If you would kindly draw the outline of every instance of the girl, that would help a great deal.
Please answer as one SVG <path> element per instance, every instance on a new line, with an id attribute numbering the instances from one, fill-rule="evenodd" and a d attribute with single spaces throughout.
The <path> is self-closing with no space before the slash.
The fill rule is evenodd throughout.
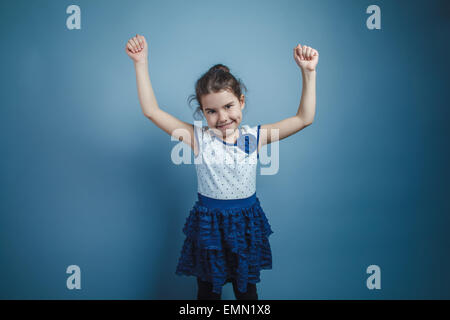
<path id="1" fill-rule="evenodd" d="M 314 118 L 316 100 L 315 96 L 316 68 L 319 56 L 317 51 L 311 47 L 298 45 L 293 50 L 294 60 L 301 69 L 303 84 L 301 100 L 297 113 L 293 116 L 275 123 L 254 126 L 242 125 L 242 111 L 245 105 L 245 97 L 242 92 L 245 86 L 232 75 L 226 66 L 219 64 L 212 67 L 196 82 L 196 94 L 191 96 L 190 101 L 196 100 L 200 106 L 196 109 L 206 118 L 208 126 L 202 127 L 182 121 L 159 108 L 152 88 L 148 71 L 148 46 L 145 37 L 138 34 L 128 40 L 125 49 L 128 56 L 133 60 L 136 73 L 138 94 L 143 114 L 161 129 L 190 146 L 194 152 L 198 183 L 198 199 L 191 210 L 183 229 L 186 236 L 176 270 L 176 275 L 196 275 L 198 286 L 197 299 L 221 299 L 222 286 L 231 281 L 236 299 L 258 300 L 256 283 L 260 281 L 260 269 L 272 269 L 272 255 L 268 238 L 272 231 L 265 214 L 256 195 L 256 166 L 260 148 L 265 145 L 285 138 L 312 124 Z M 228 163 L 217 161 L 233 154 L 234 160 Z M 263 130 L 267 130 L 270 134 L 259 134 Z M 279 133 L 272 136 L 272 130 Z"/>

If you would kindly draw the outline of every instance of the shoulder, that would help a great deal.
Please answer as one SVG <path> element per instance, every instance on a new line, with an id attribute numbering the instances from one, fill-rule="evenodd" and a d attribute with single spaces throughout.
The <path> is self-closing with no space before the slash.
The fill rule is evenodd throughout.
<path id="1" fill-rule="evenodd" d="M 200 123 L 198 123 L 194 122 L 193 127 L 195 132 L 198 133 L 202 133 L 202 134 L 209 131 L 208 128 L 209 130 L 208 126 L 204 126 Z"/>
<path id="2" fill-rule="evenodd" d="M 199 123 L 194 123 L 194 133 L 196 138 L 198 142 L 203 142 L 203 143 L 207 142 L 211 140 L 211 134 L 208 126 L 203 126 L 201 122 Z"/>

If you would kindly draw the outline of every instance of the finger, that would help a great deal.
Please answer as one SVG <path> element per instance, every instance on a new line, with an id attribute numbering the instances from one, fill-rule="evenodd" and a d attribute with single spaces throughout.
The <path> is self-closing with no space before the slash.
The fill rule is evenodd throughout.
<path id="1" fill-rule="evenodd" d="M 135 53 L 134 45 L 132 39 L 130 39 L 127 44 L 127 46 L 128 46 L 130 47 L 130 51 L 134 53 Z"/>
<path id="2" fill-rule="evenodd" d="M 138 35 L 137 34 L 134 38 L 135 44 L 136 42 L 137 51 L 141 51 L 141 49 L 142 49 L 140 44 Z"/>
<path id="3" fill-rule="evenodd" d="M 131 44 L 129 43 L 127 43 L 127 47 L 129 50 L 129 51 L 134 53 L 134 50 Z"/>
<path id="4" fill-rule="evenodd" d="M 301 59 L 303 59 L 302 54 L 302 48 L 301 44 L 298 44 L 296 48 L 295 47 L 297 57 Z"/>
<path id="5" fill-rule="evenodd" d="M 310 60 L 312 58 L 311 53 L 312 50 L 311 47 L 309 47 L 307 48 L 307 52 L 306 56 L 307 54 L 307 59 Z"/>
<path id="6" fill-rule="evenodd" d="M 299 57 L 300 56 L 299 51 L 299 46 L 298 44 L 295 48 L 294 46 L 294 55 L 295 57 Z"/>
<path id="7" fill-rule="evenodd" d="M 144 49 L 147 45 L 147 42 L 144 36 L 141 36 L 144 46 Z"/>
<path id="8" fill-rule="evenodd" d="M 303 58 L 307 59 L 306 58 L 307 49 L 308 47 L 307 46 L 303 46 L 302 50 L 302 54 Z"/>
<path id="9" fill-rule="evenodd" d="M 138 42 L 136 38 L 134 36 L 131 40 L 132 46 L 133 44 L 133 47 L 137 53 L 139 51 L 138 46 Z"/>
<path id="10" fill-rule="evenodd" d="M 137 39 L 139 43 L 140 48 L 143 49 L 144 49 L 144 45 L 143 43 L 142 36 L 138 35 L 137 34 Z"/>
<path id="11" fill-rule="evenodd" d="M 131 45 L 133 53 L 136 53 L 137 52 L 136 45 L 132 37 L 129 41 L 130 46 Z"/>

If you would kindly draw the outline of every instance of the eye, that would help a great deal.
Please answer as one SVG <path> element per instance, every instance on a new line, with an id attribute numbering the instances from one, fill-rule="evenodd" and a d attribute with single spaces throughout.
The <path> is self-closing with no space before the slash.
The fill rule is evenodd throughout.
<path id="1" fill-rule="evenodd" d="M 208 110 L 208 112 L 206 113 L 210 114 L 216 112 L 213 110 Z"/>
<path id="2" fill-rule="evenodd" d="M 224 107 L 228 108 L 231 108 L 233 106 L 231 105 L 228 105 Z"/>

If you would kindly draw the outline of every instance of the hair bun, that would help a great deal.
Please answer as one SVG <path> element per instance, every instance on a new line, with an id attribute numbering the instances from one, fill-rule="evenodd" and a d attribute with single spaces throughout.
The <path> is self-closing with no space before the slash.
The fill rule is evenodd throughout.
<path id="1" fill-rule="evenodd" d="M 209 72 L 214 72 L 220 70 L 224 71 L 228 73 L 230 72 L 229 68 L 222 64 L 217 64 L 215 65 L 209 69 Z"/>

